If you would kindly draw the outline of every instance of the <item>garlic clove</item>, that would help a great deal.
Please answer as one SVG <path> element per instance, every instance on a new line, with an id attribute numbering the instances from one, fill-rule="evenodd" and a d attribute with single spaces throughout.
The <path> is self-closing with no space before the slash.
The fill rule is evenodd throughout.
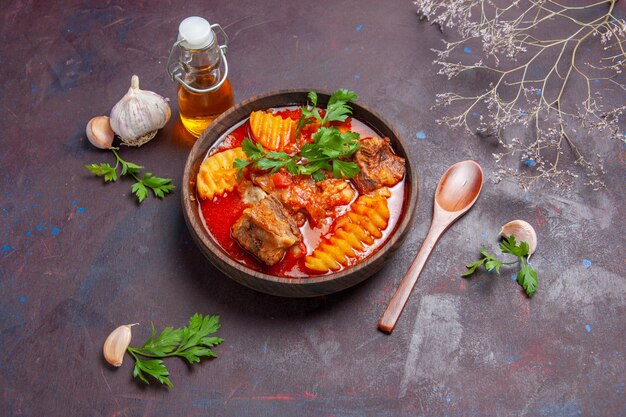
<path id="1" fill-rule="evenodd" d="M 111 126 L 113 130 L 121 139 L 123 143 L 129 146 L 140 146 L 146 143 L 154 137 L 159 129 L 165 126 L 171 115 L 171 110 L 165 98 L 153 92 L 139 89 L 139 76 L 133 75 L 131 81 L 131 86 L 125 96 L 115 105 L 111 111 Z"/>
<path id="2" fill-rule="evenodd" d="M 103 348 L 103 354 L 106 361 L 110 364 L 117 367 L 121 366 L 126 350 L 131 342 L 131 327 L 137 324 L 121 325 L 111 332 L 105 341 Z"/>
<path id="3" fill-rule="evenodd" d="M 534 229 L 530 224 L 525 221 L 521 220 L 513 220 L 502 227 L 499 234 L 506 238 L 513 235 L 518 243 L 519 242 L 523 241 L 529 244 L 529 256 L 534 253 L 537 246 L 537 238 L 536 233 Z"/>
<path id="4" fill-rule="evenodd" d="M 86 134 L 88 139 L 92 145 L 100 149 L 110 149 L 113 143 L 115 134 L 111 127 L 108 116 L 98 116 L 91 119 L 86 126 Z"/>

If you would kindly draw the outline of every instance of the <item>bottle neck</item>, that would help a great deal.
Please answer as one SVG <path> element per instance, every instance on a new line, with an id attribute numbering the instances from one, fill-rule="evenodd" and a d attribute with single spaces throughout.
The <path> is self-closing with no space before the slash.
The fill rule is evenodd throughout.
<path id="1" fill-rule="evenodd" d="M 180 58 L 180 62 L 185 73 L 185 82 L 198 88 L 206 88 L 219 81 L 220 77 L 221 56 L 219 47 L 215 41 L 206 48 L 201 50 L 185 49 L 183 47 Z"/>

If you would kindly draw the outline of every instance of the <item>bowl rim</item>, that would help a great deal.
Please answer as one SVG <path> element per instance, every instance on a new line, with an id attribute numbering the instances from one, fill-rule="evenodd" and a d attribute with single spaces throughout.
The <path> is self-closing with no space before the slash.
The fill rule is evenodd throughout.
<path id="1" fill-rule="evenodd" d="M 365 269 L 378 259 L 385 256 L 389 249 L 393 249 L 396 243 L 403 241 L 413 222 L 419 194 L 416 170 L 410 159 L 409 148 L 400 134 L 384 117 L 366 105 L 356 102 L 349 102 L 353 108 L 359 108 L 369 113 L 393 133 L 406 159 L 408 168 L 405 173 L 405 188 L 408 184 L 410 189 L 403 204 L 403 210 L 393 232 L 389 236 L 384 244 L 377 248 L 376 252 L 354 266 L 340 271 L 317 276 L 297 278 L 275 276 L 252 269 L 232 258 L 214 239 L 203 224 L 199 226 L 203 229 L 199 233 L 187 218 L 191 214 L 191 210 L 198 210 L 198 202 L 194 194 L 193 200 L 189 192 L 190 176 L 193 167 L 198 159 L 204 159 L 208 151 L 225 133 L 246 118 L 239 120 L 222 129 L 208 145 L 205 152 L 200 154 L 199 149 L 204 146 L 210 133 L 222 126 L 221 122 L 239 109 L 251 103 L 272 97 L 288 94 L 302 94 L 306 95 L 311 91 L 315 91 L 323 104 L 331 94 L 323 89 L 306 89 L 298 88 L 274 90 L 258 95 L 253 96 L 237 104 L 216 118 L 195 142 L 189 153 L 185 164 L 181 189 L 183 210 L 188 227 L 195 230 L 197 236 L 209 251 L 218 257 L 220 252 L 226 256 L 219 257 L 231 267 L 242 273 L 267 282 L 298 286 L 312 286 L 341 279 Z M 226 275 L 232 278 L 227 270 L 215 262 L 209 257 L 212 263 Z M 375 131 L 379 130 L 369 122 L 358 119 Z M 301 105 L 305 103 L 290 102 L 283 105 Z M 195 185 L 191 188 L 195 191 Z"/>

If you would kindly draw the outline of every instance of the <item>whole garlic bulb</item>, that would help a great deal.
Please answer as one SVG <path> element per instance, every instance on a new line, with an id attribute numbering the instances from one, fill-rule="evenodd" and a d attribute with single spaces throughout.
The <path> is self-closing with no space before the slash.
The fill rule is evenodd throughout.
<path id="1" fill-rule="evenodd" d="M 125 96 L 113 107 L 110 117 L 110 123 L 113 130 L 121 139 L 124 144 L 131 146 L 140 146 L 146 143 L 154 137 L 159 129 L 165 126 L 171 115 L 171 111 L 166 99 L 156 93 L 139 89 L 139 76 L 133 75 L 131 81 L 131 86 Z"/>
<path id="2" fill-rule="evenodd" d="M 513 220 L 502 227 L 500 231 L 500 235 L 505 238 L 513 235 L 518 243 L 523 241 L 529 244 L 529 256 L 534 253 L 537 246 L 537 238 L 536 233 L 534 229 L 530 224 L 525 221 L 521 220 Z"/>

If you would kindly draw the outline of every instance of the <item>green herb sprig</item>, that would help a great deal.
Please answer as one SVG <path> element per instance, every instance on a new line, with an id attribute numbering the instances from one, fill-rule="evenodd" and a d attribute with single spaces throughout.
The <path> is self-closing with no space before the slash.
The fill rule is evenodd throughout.
<path id="1" fill-rule="evenodd" d="M 161 359 L 169 357 L 181 357 L 191 364 L 199 362 L 203 357 L 212 358 L 218 357 L 210 348 L 222 343 L 223 339 L 209 335 L 216 332 L 220 327 L 219 316 L 206 316 L 196 313 L 189 320 L 189 325 L 182 328 L 165 327 L 157 337 L 153 324 L 150 338 L 139 348 L 128 347 L 127 350 L 135 361 L 133 376 L 149 385 L 149 377 L 160 382 L 170 388 L 174 386 L 169 378 L 169 372 Z"/>
<path id="2" fill-rule="evenodd" d="M 354 154 L 360 148 L 359 134 L 349 131 L 342 133 L 335 127 L 322 127 L 313 135 L 314 143 L 304 145 L 298 154 L 290 155 L 284 152 L 266 152 L 260 144 L 252 142 L 249 138 L 245 138 L 242 144 L 242 148 L 250 160 L 235 159 L 233 166 L 238 169 L 238 178 L 240 178 L 244 167 L 251 165 L 274 173 L 283 168 L 293 175 L 311 175 L 315 181 L 325 180 L 326 176 L 321 170 L 331 171 L 335 178 L 353 178 L 359 171 L 357 164 L 351 161 L 344 160 Z"/>
<path id="3" fill-rule="evenodd" d="M 120 176 L 129 175 L 136 181 L 131 188 L 132 192 L 136 195 L 139 203 L 145 200 L 149 194 L 148 189 L 152 190 L 154 196 L 161 199 L 167 194 L 176 187 L 171 183 L 172 179 L 158 177 L 148 172 L 144 174 L 142 178 L 139 177 L 141 171 L 144 167 L 122 159 L 115 149 L 111 149 L 116 159 L 116 163 L 114 167 L 107 163 L 91 164 L 84 166 L 95 175 L 103 177 L 105 182 L 115 182 L 118 178 L 118 167 L 121 167 Z"/>
<path id="4" fill-rule="evenodd" d="M 302 146 L 298 153 L 290 155 L 285 152 L 266 152 L 261 145 L 245 137 L 241 147 L 250 160 L 235 159 L 233 166 L 238 169 L 238 177 L 241 178 L 242 172 L 245 167 L 251 165 L 274 173 L 283 168 L 293 175 L 310 175 L 316 181 L 324 180 L 326 177 L 322 170 L 332 172 L 334 178 L 351 178 L 358 174 L 359 169 L 357 164 L 347 160 L 360 148 L 359 133 L 348 131 L 342 133 L 335 127 L 324 126 L 327 122 L 336 121 L 345 121 L 352 111 L 347 102 L 357 98 L 356 93 L 343 89 L 334 92 L 330 97 L 324 117 L 321 116 L 317 107 L 317 94 L 311 90 L 308 96 L 312 103 L 312 107 L 302 106 L 302 115 L 298 122 L 296 133 L 296 139 L 299 135 L 301 128 L 318 120 L 321 126 L 313 135 L 313 143 L 309 143 Z"/>
<path id="5" fill-rule="evenodd" d="M 312 91 L 308 93 L 308 97 L 311 102 L 311 107 L 307 106 L 302 106 L 301 110 L 302 112 L 297 124 L 295 136 L 296 140 L 299 138 L 301 130 L 306 125 L 314 123 L 318 121 L 322 127 L 328 122 L 337 121 L 345 121 L 352 111 L 351 107 L 347 103 L 358 98 L 355 92 L 345 89 L 338 89 L 330 96 L 324 117 L 321 116 L 317 107 L 318 96 L 316 92 Z"/>
<path id="6" fill-rule="evenodd" d="M 497 259 L 494 254 L 489 254 L 484 247 L 481 250 L 481 259 L 466 265 L 467 270 L 463 275 L 465 278 L 471 276 L 479 267 L 484 266 L 487 271 L 495 271 L 499 276 L 501 265 L 511 265 L 519 263 L 520 269 L 517 274 L 517 281 L 522 287 L 528 296 L 531 297 L 535 294 L 538 286 L 537 273 L 528 262 L 529 254 L 529 247 L 528 243 L 521 241 L 518 245 L 513 235 L 512 235 L 500 242 L 500 248 L 503 253 L 512 255 L 517 257 L 517 260 L 509 262 L 504 262 Z"/>

